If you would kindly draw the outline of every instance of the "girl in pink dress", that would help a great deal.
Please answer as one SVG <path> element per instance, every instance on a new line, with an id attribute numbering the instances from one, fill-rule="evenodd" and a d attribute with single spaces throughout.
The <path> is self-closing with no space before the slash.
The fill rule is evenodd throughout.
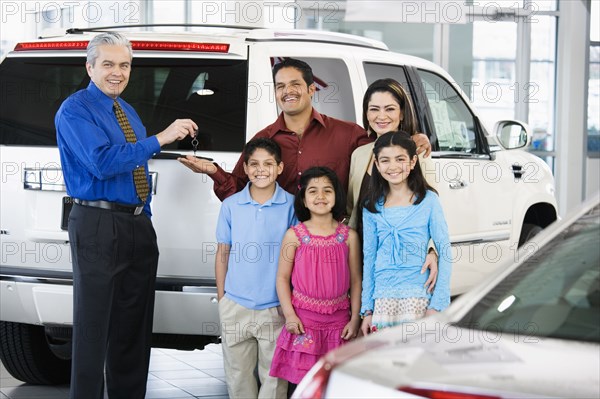
<path id="1" fill-rule="evenodd" d="M 300 223 L 287 231 L 282 242 L 276 285 L 278 295 L 286 321 L 285 327 L 279 336 L 270 371 L 271 376 L 282 378 L 296 385 L 323 354 L 357 336 L 360 322 L 361 266 L 358 236 L 356 232 L 338 221 L 345 211 L 345 194 L 335 173 L 327 167 L 314 167 L 303 172 L 295 202 L 295 211 Z"/>

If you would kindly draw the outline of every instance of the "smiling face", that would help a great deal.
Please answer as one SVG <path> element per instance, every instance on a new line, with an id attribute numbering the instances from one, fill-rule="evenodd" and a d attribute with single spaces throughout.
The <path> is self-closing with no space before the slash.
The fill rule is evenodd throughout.
<path id="1" fill-rule="evenodd" d="M 284 114 L 292 116 L 308 112 L 312 107 L 311 100 L 316 88 L 312 83 L 309 87 L 304 80 L 301 71 L 292 67 L 284 67 L 277 72 L 275 76 L 275 88 L 277 104 Z"/>
<path id="2" fill-rule="evenodd" d="M 312 215 L 323 215 L 332 212 L 333 207 L 335 206 L 336 198 L 334 186 L 328 177 L 322 176 L 311 179 L 307 184 L 304 199 L 304 204 L 309 210 Z"/>
<path id="3" fill-rule="evenodd" d="M 387 132 L 398 130 L 400 124 L 402 120 L 403 116 L 399 103 L 391 93 L 387 92 L 376 92 L 371 95 L 369 102 L 368 100 L 367 115 L 367 119 L 371 130 L 376 133 L 378 137 Z"/>
<path id="4" fill-rule="evenodd" d="M 98 56 L 95 61 L 94 66 L 86 62 L 86 69 L 91 79 L 94 83 L 103 93 L 112 98 L 117 98 L 123 91 L 128 84 L 131 68 L 131 64 L 132 58 L 128 48 L 120 45 L 102 45 L 98 47 Z"/>
<path id="5" fill-rule="evenodd" d="M 383 178 L 391 185 L 396 185 L 407 184 L 406 180 L 415 166 L 418 158 L 415 156 L 411 159 L 407 150 L 402 147 L 397 145 L 382 148 L 375 160 L 376 167 Z"/>
<path id="6" fill-rule="evenodd" d="M 260 188 L 264 188 L 268 187 L 274 183 L 283 170 L 283 162 L 278 163 L 273 155 L 263 148 L 257 148 L 249 157 L 247 163 L 243 163 L 244 170 L 253 186 Z"/>

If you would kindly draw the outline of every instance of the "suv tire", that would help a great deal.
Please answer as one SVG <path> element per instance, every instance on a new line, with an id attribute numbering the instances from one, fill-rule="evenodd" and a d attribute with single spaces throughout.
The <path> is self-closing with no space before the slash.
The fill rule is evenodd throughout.
<path id="1" fill-rule="evenodd" d="M 15 378 L 31 384 L 54 385 L 70 383 L 71 361 L 59 358 L 51 351 L 43 326 L 1 321 L 0 326 L 0 359 L 9 373 Z"/>
<path id="2" fill-rule="evenodd" d="M 543 228 L 539 226 L 534 224 L 524 223 L 522 229 L 521 234 L 519 240 L 519 247 L 526 243 L 528 241 L 532 239 L 532 238 L 543 230 Z"/>

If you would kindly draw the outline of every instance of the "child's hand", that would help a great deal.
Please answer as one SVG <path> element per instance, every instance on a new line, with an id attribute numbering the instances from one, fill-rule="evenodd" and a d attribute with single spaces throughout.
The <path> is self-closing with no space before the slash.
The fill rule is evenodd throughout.
<path id="1" fill-rule="evenodd" d="M 300 319 L 294 314 L 293 316 L 289 317 L 286 318 L 285 328 L 289 333 L 298 335 L 300 334 L 304 334 L 305 332 L 303 325 Z"/>
<path id="2" fill-rule="evenodd" d="M 351 319 L 346 325 L 343 330 L 342 335 L 342 339 L 347 340 L 353 339 L 357 337 L 360 327 L 360 320 L 357 316 L 356 318 L 351 318 Z"/>
<path id="3" fill-rule="evenodd" d="M 368 315 L 363 318 L 361 328 L 362 333 L 366 336 L 366 335 L 370 334 L 372 325 L 371 326 L 372 319 L 372 315 Z"/>
<path id="4" fill-rule="evenodd" d="M 427 309 L 425 315 L 425 317 L 427 317 L 438 313 L 438 311 L 434 309 Z"/>

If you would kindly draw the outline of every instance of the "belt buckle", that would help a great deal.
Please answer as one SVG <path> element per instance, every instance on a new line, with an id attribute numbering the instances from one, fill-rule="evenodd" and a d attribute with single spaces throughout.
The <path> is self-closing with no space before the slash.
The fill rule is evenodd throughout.
<path id="1" fill-rule="evenodd" d="M 133 214 L 136 216 L 140 215 L 142 213 L 144 206 L 142 205 L 140 206 L 135 207 Z"/>

